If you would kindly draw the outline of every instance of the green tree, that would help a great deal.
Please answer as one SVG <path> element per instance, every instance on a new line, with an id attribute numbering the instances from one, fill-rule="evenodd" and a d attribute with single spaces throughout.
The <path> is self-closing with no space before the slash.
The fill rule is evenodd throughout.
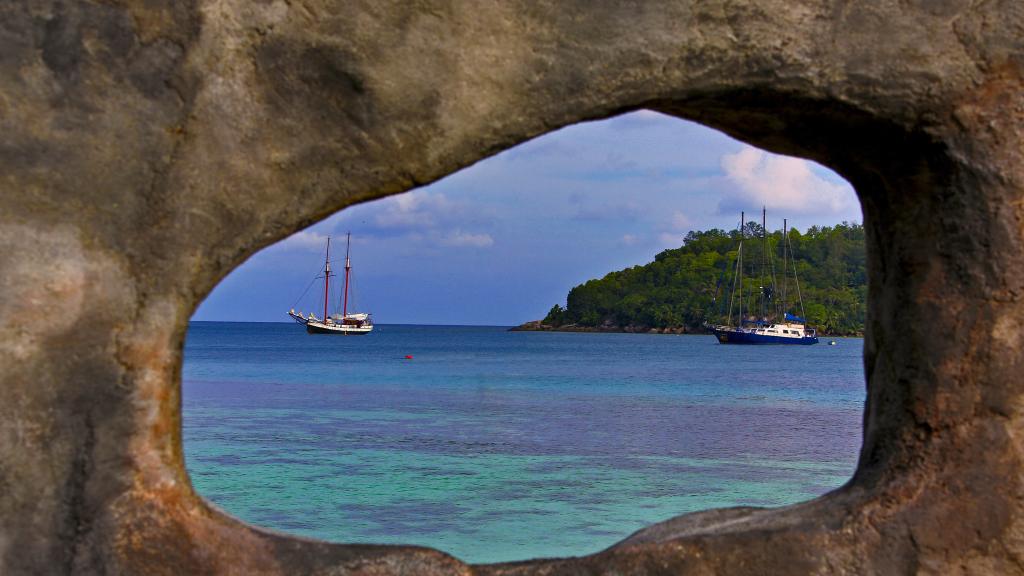
<path id="1" fill-rule="evenodd" d="M 586 326 L 612 325 L 659 328 L 699 328 L 705 321 L 722 322 L 731 300 L 735 319 L 739 306 L 738 296 L 731 294 L 740 232 L 712 229 L 688 232 L 681 247 L 662 251 L 650 263 L 610 273 L 572 288 L 568 293 L 566 307 L 554 306 L 543 322 L 555 325 L 576 324 Z M 795 269 L 809 324 L 827 333 L 853 334 L 863 332 L 865 318 L 866 276 L 863 226 L 844 222 L 835 226 L 812 226 L 804 233 L 791 228 L 784 240 L 781 231 L 769 232 L 766 244 L 758 240 L 763 230 L 757 222 L 748 222 L 745 227 L 743 270 L 743 308 L 745 315 L 760 315 L 762 308 L 760 297 L 765 294 L 764 307 L 767 317 L 781 317 L 783 312 L 801 313 L 797 298 L 797 282 L 791 277 Z M 763 282 L 773 290 L 762 289 L 761 261 L 766 263 Z M 782 252 L 785 245 L 788 259 L 783 276 Z"/>
<path id="2" fill-rule="evenodd" d="M 556 303 L 551 309 L 542 322 L 545 324 L 556 326 L 561 326 L 566 324 L 566 310 Z"/>

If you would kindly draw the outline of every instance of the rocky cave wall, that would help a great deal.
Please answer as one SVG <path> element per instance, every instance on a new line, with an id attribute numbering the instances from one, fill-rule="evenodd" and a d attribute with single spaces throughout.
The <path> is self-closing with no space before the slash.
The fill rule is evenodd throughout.
<path id="1" fill-rule="evenodd" d="M 0 8 L 0 574 L 206 574 L 411 574 L 669 573 L 674 574 L 1024 573 L 1021 348 L 1024 235 L 1024 4 L 1014 0 L 800 0 L 445 2 L 222 0 L 119 2 L 9 0 Z M 781 509 L 729 509 L 686 515 L 649 528 L 594 556 L 475 567 L 425 548 L 328 544 L 247 527 L 197 497 L 184 470 L 180 432 L 180 373 L 185 326 L 194 308 L 221 278 L 255 251 L 350 204 L 409 190 L 551 129 L 644 107 L 700 122 L 765 149 L 812 158 L 837 170 L 858 189 L 868 233 L 869 305 L 865 353 L 866 393 L 865 438 L 857 472 L 846 486 L 813 501 Z"/>

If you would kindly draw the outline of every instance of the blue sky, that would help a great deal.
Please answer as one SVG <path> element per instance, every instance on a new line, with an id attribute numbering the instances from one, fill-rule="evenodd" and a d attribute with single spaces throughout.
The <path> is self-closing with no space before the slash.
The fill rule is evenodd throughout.
<path id="1" fill-rule="evenodd" d="M 352 231 L 353 285 L 356 311 L 370 311 L 377 323 L 512 325 L 543 317 L 554 303 L 563 304 L 570 287 L 618 269 L 651 261 L 658 251 L 680 245 L 687 230 L 737 227 L 740 209 L 758 216 L 762 203 L 768 207 L 768 229 L 781 228 L 783 217 L 802 230 L 809 226 L 861 221 L 861 210 L 851 186 L 836 174 L 810 161 L 767 153 L 700 125 L 646 110 L 601 121 L 574 125 L 534 139 L 429 185 L 407 193 L 348 208 L 254 255 L 219 284 L 193 315 L 193 320 L 289 321 L 285 312 L 293 306 L 302 311 L 322 308 L 322 288 L 318 282 L 298 304 L 296 300 L 322 266 L 325 238 L 332 236 L 332 267 L 341 273 L 344 232 Z"/>

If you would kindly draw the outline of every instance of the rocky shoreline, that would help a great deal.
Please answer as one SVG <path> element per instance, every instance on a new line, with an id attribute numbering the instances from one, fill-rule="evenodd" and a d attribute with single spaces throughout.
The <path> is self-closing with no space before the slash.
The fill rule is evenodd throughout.
<path id="1" fill-rule="evenodd" d="M 661 328 L 655 328 L 634 325 L 620 326 L 609 324 L 605 324 L 601 326 L 582 326 L 574 324 L 557 326 L 544 323 L 540 320 L 533 320 L 508 329 L 511 331 L 573 332 L 588 333 L 626 333 L 649 334 L 710 334 L 710 332 L 702 328 L 673 327 Z M 827 334 L 821 331 L 818 336 L 823 338 L 845 337 L 864 338 L 863 332 Z"/>
<path id="2" fill-rule="evenodd" d="M 582 326 L 574 324 L 557 326 L 544 323 L 538 319 L 510 328 L 509 331 L 543 331 L 566 332 L 613 333 L 673 334 L 707 334 L 707 330 L 699 329 L 690 329 L 683 327 L 654 328 L 634 325 L 622 326 L 607 324 L 600 326 Z"/>

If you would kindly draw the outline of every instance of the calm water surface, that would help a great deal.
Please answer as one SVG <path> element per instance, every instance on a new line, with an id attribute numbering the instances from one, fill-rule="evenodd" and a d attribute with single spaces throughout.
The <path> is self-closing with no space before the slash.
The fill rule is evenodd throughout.
<path id="1" fill-rule="evenodd" d="M 436 547 L 471 562 L 496 562 L 540 556 L 579 555 L 598 551 L 648 524 L 687 512 L 734 505 L 779 506 L 812 498 L 846 482 L 855 467 L 864 394 L 861 339 L 839 339 L 837 346 L 745 347 L 721 346 L 711 336 L 541 333 L 508 332 L 503 328 L 380 325 L 366 337 L 310 336 L 297 324 L 196 322 L 189 327 L 183 376 L 184 434 L 187 465 L 197 490 L 220 507 L 254 524 L 311 537 L 347 542 L 419 544 Z"/>

